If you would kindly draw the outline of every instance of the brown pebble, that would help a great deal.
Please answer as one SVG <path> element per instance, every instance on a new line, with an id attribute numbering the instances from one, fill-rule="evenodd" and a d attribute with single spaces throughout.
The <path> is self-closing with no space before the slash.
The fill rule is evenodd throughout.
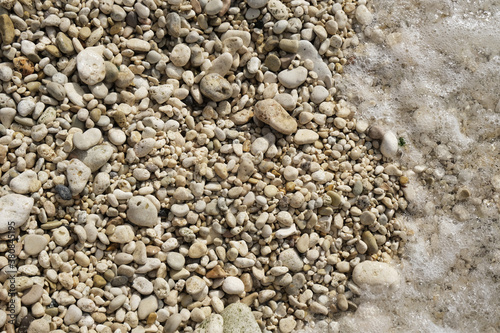
<path id="1" fill-rule="evenodd" d="M 385 132 L 382 127 L 374 125 L 369 128 L 367 133 L 370 138 L 378 140 L 382 138 Z"/>
<path id="2" fill-rule="evenodd" d="M 106 319 L 106 314 L 101 312 L 95 312 L 91 314 L 91 316 L 97 324 L 98 323 L 103 323 L 105 322 L 107 318 Z"/>
<path id="3" fill-rule="evenodd" d="M 206 274 L 206 277 L 210 279 L 224 278 L 228 275 L 227 274 L 221 266 L 218 265 L 216 266 Z"/>
<path id="4" fill-rule="evenodd" d="M 157 318 L 157 314 L 155 313 L 150 313 L 147 318 L 147 325 L 153 325 L 155 322 Z"/>
<path id="5" fill-rule="evenodd" d="M 18 58 L 14 58 L 13 62 L 15 70 L 19 71 L 22 75 L 24 77 L 34 73 L 34 65 L 28 58 L 24 57 L 16 57 Z"/>

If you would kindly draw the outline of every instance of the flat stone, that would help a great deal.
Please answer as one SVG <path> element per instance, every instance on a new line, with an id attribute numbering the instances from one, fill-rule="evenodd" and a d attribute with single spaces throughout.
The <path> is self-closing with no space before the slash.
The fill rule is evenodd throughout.
<path id="1" fill-rule="evenodd" d="M 172 50 L 172 51 L 169 58 L 175 66 L 182 67 L 186 65 L 189 61 L 191 56 L 191 49 L 185 44 L 177 44 Z"/>
<path id="2" fill-rule="evenodd" d="M 17 194 L 8 194 L 0 198 L 0 233 L 5 233 L 11 230 L 15 230 L 24 224 L 28 219 L 30 215 L 30 212 L 34 204 L 34 199 L 32 198 Z"/>
<path id="3" fill-rule="evenodd" d="M 64 317 L 64 323 L 69 326 L 70 325 L 77 323 L 82 317 L 82 310 L 77 307 L 77 306 L 73 304 L 74 305 L 70 305 Z"/>
<path id="4" fill-rule="evenodd" d="M 207 97 L 213 101 L 218 102 L 228 99 L 232 94 L 232 88 L 230 83 L 219 74 L 215 73 L 210 73 L 203 77 L 200 83 L 200 90 L 203 95 Z"/>
<path id="5" fill-rule="evenodd" d="M 274 129 L 283 134 L 288 135 L 297 132 L 297 123 L 295 119 L 289 115 L 287 111 L 276 101 L 272 99 L 268 99 L 257 102 L 254 107 L 254 113 L 256 118 L 261 121 L 269 125 Z"/>
<path id="6" fill-rule="evenodd" d="M 29 234 L 31 235 L 27 235 L 24 239 L 24 244 L 23 249 L 25 253 L 31 256 L 37 256 L 45 247 L 48 243 L 48 241 L 45 236 L 39 235 Z"/>
<path id="7" fill-rule="evenodd" d="M 248 306 L 242 303 L 232 303 L 223 310 L 221 314 L 223 318 L 224 326 L 224 333 L 239 333 L 243 332 L 248 333 L 261 333 L 260 327 L 259 327 L 251 310 Z"/>
<path id="8" fill-rule="evenodd" d="M 205 6 L 204 10 L 207 15 L 217 15 L 221 10 L 223 6 L 223 4 L 222 0 L 208 0 Z"/>
<path id="9" fill-rule="evenodd" d="M 153 295 L 148 297 L 141 300 L 137 309 L 138 317 L 141 320 L 146 319 L 149 315 L 150 314 L 154 312 L 158 309 L 158 302 L 157 297 Z"/>
<path id="10" fill-rule="evenodd" d="M 132 38 L 132 39 L 127 40 L 127 47 L 133 50 L 133 51 L 142 52 L 149 52 L 151 49 L 151 45 L 147 41 L 140 39 L 136 38 Z"/>
<path id="11" fill-rule="evenodd" d="M 58 48 L 62 53 L 67 54 L 72 54 L 74 51 L 74 47 L 72 42 L 71 39 L 62 32 L 58 32 L 56 39 L 56 44 Z"/>
<path id="12" fill-rule="evenodd" d="M 150 200 L 145 197 L 141 196 L 136 196 L 128 200 L 127 207 L 128 205 L 127 214 L 127 218 L 133 223 L 139 226 L 146 227 L 154 227 L 158 222 L 158 212 L 154 204 Z"/>
<path id="13" fill-rule="evenodd" d="M 172 333 L 176 332 L 182 321 L 182 315 L 177 313 L 175 314 L 173 314 L 169 317 L 164 326 L 163 333 Z"/>
<path id="14" fill-rule="evenodd" d="M 187 279 L 186 284 L 186 292 L 191 295 L 195 295 L 203 291 L 207 285 L 205 281 L 201 278 L 195 275 Z"/>
<path id="15" fill-rule="evenodd" d="M 316 132 L 311 130 L 305 129 L 299 129 L 296 133 L 294 137 L 294 142 L 299 145 L 309 144 L 313 143 L 319 139 L 319 134 Z"/>
<path id="16" fill-rule="evenodd" d="M 77 159 L 72 159 L 69 163 L 68 168 L 67 166 L 66 173 L 69 187 L 73 195 L 77 195 L 82 192 L 86 185 L 92 173 L 90 168 L 81 161 Z"/>
<path id="17" fill-rule="evenodd" d="M 271 54 L 267 56 L 264 62 L 264 64 L 269 70 L 274 72 L 278 71 L 281 67 L 281 60 L 276 55 L 272 54 Z"/>
<path id="18" fill-rule="evenodd" d="M 389 264 L 381 262 L 365 261 L 360 263 L 354 268 L 352 277 L 355 284 L 362 289 L 367 290 L 374 293 L 381 294 L 388 292 L 398 290 L 400 283 L 400 278 L 397 270 Z"/>
<path id="19" fill-rule="evenodd" d="M 37 319 L 31 322 L 27 331 L 27 333 L 49 333 L 50 331 L 50 325 L 48 320 L 41 318 L 43 319 Z"/>
<path id="20" fill-rule="evenodd" d="M 281 39 L 279 43 L 279 48 L 284 51 L 290 53 L 297 53 L 299 46 L 299 41 L 290 39 Z"/>
<path id="21" fill-rule="evenodd" d="M 138 291 L 141 295 L 150 295 L 153 291 L 153 283 L 144 277 L 139 276 L 139 277 L 134 278 L 133 282 L 132 287 L 133 288 Z"/>
<path id="22" fill-rule="evenodd" d="M 212 66 L 207 70 L 207 74 L 213 73 L 217 73 L 223 77 L 227 74 L 232 66 L 233 60 L 231 53 L 227 52 L 220 54 L 212 63 Z"/>
<path id="23" fill-rule="evenodd" d="M 281 84 L 287 88 L 292 89 L 296 88 L 303 84 L 306 80 L 308 75 L 308 70 L 300 65 L 299 67 L 289 70 L 289 69 L 282 71 L 278 74 L 278 79 Z"/>
<path id="24" fill-rule="evenodd" d="M 224 329 L 223 322 L 223 318 L 221 315 L 214 313 L 207 318 L 196 328 L 195 333 L 223 333 Z"/>
<path id="25" fill-rule="evenodd" d="M 49 82 L 47 85 L 47 92 L 54 98 L 59 101 L 62 101 L 66 96 L 66 92 L 63 85 L 59 83 L 53 82 Z"/>
<path id="26" fill-rule="evenodd" d="M 104 61 L 103 57 L 92 48 L 87 48 L 79 53 L 76 59 L 77 61 L 77 66 L 79 77 L 83 82 L 89 85 L 94 85 L 104 80 L 106 73 L 105 61 Z"/>
<path id="27" fill-rule="evenodd" d="M 398 151 L 399 146 L 398 145 L 398 140 L 395 134 L 391 131 L 387 131 L 383 136 L 380 148 L 381 153 L 386 157 L 391 158 L 395 157 Z"/>
<path id="28" fill-rule="evenodd" d="M 77 83 L 71 82 L 69 83 L 64 84 L 64 86 L 67 96 L 71 102 L 80 107 L 85 107 L 85 104 L 83 100 L 83 96 L 85 93 L 83 89 Z"/>
<path id="29" fill-rule="evenodd" d="M 193 259 L 197 259 L 202 257 L 207 254 L 208 248 L 207 250 L 207 246 L 203 243 L 199 242 L 194 242 L 190 247 L 188 251 L 188 256 Z"/>
<path id="30" fill-rule="evenodd" d="M 76 157 L 89 167 L 92 172 L 96 171 L 106 164 L 113 153 L 113 148 L 108 144 L 103 144 L 91 148 L 86 151 L 76 151 L 75 153 Z"/>
<path id="31" fill-rule="evenodd" d="M 163 84 L 165 85 L 154 86 L 149 88 L 149 93 L 152 99 L 153 98 L 157 103 L 161 104 L 165 103 L 170 97 L 174 91 L 174 87 L 172 85 L 168 84 Z"/>

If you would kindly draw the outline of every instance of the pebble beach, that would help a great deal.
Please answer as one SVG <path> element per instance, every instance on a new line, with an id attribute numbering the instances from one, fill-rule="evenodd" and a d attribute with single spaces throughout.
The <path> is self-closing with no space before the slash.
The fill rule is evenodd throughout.
<path id="1" fill-rule="evenodd" d="M 340 318 L 355 313 L 364 301 L 363 295 L 384 296 L 397 293 L 403 281 L 397 264 L 411 233 L 399 217 L 411 208 L 416 195 L 411 183 L 417 173 L 400 162 L 405 142 L 390 125 L 358 115 L 358 107 L 343 89 L 344 70 L 354 63 L 360 35 L 373 23 L 372 5 L 368 1 L 192 0 L 121 0 L 59 1 L 1 0 L 0 5 L 1 62 L 0 67 L 0 221 L 0 332 L 57 332 L 107 333 L 182 332 L 214 333 L 247 332 L 341 332 Z M 466 187 L 457 194 L 465 199 L 471 194 Z"/>

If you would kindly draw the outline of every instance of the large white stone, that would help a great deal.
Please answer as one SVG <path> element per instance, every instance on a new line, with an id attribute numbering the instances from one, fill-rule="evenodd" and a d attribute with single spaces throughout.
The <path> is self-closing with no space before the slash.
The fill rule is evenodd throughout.
<path id="1" fill-rule="evenodd" d="M 76 195 L 83 191 L 87 183 L 87 182 L 91 175 L 91 169 L 81 161 L 77 159 L 72 159 L 69 164 L 66 170 L 68 183 L 70 188 L 73 195 Z"/>
<path id="2" fill-rule="evenodd" d="M 18 228 L 24 224 L 28 219 L 32 208 L 34 203 L 34 199 L 32 198 L 17 194 L 9 194 L 0 198 L 0 233 L 5 233 L 9 231 L 9 227 Z"/>
<path id="3" fill-rule="evenodd" d="M 77 57 L 77 67 L 79 76 L 81 80 L 85 83 L 89 85 L 94 85 L 104 80 L 106 73 L 104 60 L 102 56 L 91 48 L 87 48 L 79 53 Z"/>
<path id="4" fill-rule="evenodd" d="M 147 227 L 151 227 L 155 226 L 158 222 L 158 214 L 157 210 L 155 206 L 150 200 L 145 197 L 141 196 L 135 196 L 128 201 L 127 218 L 133 223 L 139 226 Z"/>
<path id="5" fill-rule="evenodd" d="M 400 279 L 398 271 L 394 267 L 387 263 L 371 261 L 364 261 L 357 265 L 356 266 L 353 271 L 353 280 L 356 285 L 365 290 L 375 293 L 384 293 L 390 291 L 394 291 L 398 289 L 400 284 Z"/>

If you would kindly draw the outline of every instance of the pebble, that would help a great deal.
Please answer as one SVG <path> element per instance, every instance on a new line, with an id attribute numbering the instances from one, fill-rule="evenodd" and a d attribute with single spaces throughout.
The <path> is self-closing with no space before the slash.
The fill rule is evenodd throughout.
<path id="1" fill-rule="evenodd" d="M 369 25 L 371 24 L 373 20 L 373 16 L 372 14 L 365 5 L 358 5 L 355 12 L 355 16 L 357 21 L 362 25 Z"/>
<path id="2" fill-rule="evenodd" d="M 364 261 L 355 266 L 353 273 L 353 280 L 356 285 L 362 289 L 378 294 L 383 294 L 387 292 L 395 291 L 399 288 L 400 282 L 400 277 L 397 270 L 389 264 L 381 262 L 368 261 Z"/>
<path id="3" fill-rule="evenodd" d="M 93 128 L 89 129 L 83 133 L 75 133 L 73 137 L 73 143 L 76 148 L 82 150 L 87 150 L 96 145 L 99 143 L 102 137 L 102 132 L 97 128 Z"/>
<path id="4" fill-rule="evenodd" d="M 182 321 L 182 315 L 177 313 L 173 314 L 172 314 L 165 323 L 163 332 L 166 333 L 172 333 L 176 332 Z"/>
<path id="5" fill-rule="evenodd" d="M 230 53 L 226 52 L 219 55 L 213 62 L 212 60 L 211 67 L 207 70 L 207 74 L 214 73 L 218 74 L 223 77 L 228 73 L 232 66 L 233 61 L 233 57 Z"/>
<path id="6" fill-rule="evenodd" d="M 38 191 L 41 187 L 41 183 L 38 179 L 37 175 L 34 171 L 30 170 L 26 170 L 11 180 L 9 185 L 12 191 L 19 194 L 26 194 Z"/>
<path id="7" fill-rule="evenodd" d="M 294 142 L 299 145 L 309 144 L 313 143 L 319 139 L 319 134 L 316 132 L 312 130 L 304 129 L 299 129 L 296 133 L 294 137 Z"/>
<path id="8" fill-rule="evenodd" d="M 205 244 L 200 242 L 196 242 L 191 245 L 188 251 L 188 256 L 193 259 L 197 259 L 200 258 L 206 254 L 208 250 L 206 245 Z"/>
<path id="9" fill-rule="evenodd" d="M 380 150 L 383 155 L 388 158 L 392 158 L 395 157 L 398 151 L 398 140 L 395 134 L 391 131 L 387 131 L 382 137 L 382 141 L 380 146 Z"/>
<path id="10" fill-rule="evenodd" d="M 295 328 L 297 324 L 295 318 L 291 316 L 288 317 L 280 319 L 279 324 L 279 326 L 280 332 L 287 333 L 288 333 L 292 332 Z"/>
<path id="11" fill-rule="evenodd" d="M 186 65 L 189 61 L 191 56 L 191 50 L 187 45 L 183 44 L 177 44 L 173 49 L 170 55 L 170 59 L 175 66 L 182 67 Z"/>
<path id="12" fill-rule="evenodd" d="M 154 227 L 158 222 L 158 212 L 156 207 L 148 198 L 141 196 L 135 196 L 128 200 L 127 207 L 127 217 L 130 221 L 136 225 L 144 227 Z"/>
<path id="13" fill-rule="evenodd" d="M 223 6 L 223 4 L 222 0 L 208 0 L 205 6 L 204 10 L 207 15 L 214 15 L 218 14 L 221 10 Z"/>
<path id="14" fill-rule="evenodd" d="M 82 192 L 86 185 L 91 175 L 91 169 L 81 161 L 77 159 L 72 159 L 69 163 L 66 171 L 69 187 L 71 191 L 72 195 L 77 195 Z"/>
<path id="15" fill-rule="evenodd" d="M 73 44 L 71 40 L 67 35 L 62 32 L 57 33 L 56 41 L 56 45 L 60 51 L 61 52 L 67 55 L 74 53 L 74 48 Z"/>
<path id="16" fill-rule="evenodd" d="M 214 313 L 207 318 L 199 325 L 195 331 L 195 333 L 223 333 L 224 327 L 223 318 L 221 315 L 217 314 Z"/>
<path id="17" fill-rule="evenodd" d="M 106 70 L 104 61 L 103 57 L 92 48 L 87 48 L 80 52 L 76 58 L 79 77 L 85 84 L 91 85 L 95 85 L 100 82 L 103 81 L 106 75 Z"/>
<path id="18" fill-rule="evenodd" d="M 113 153 L 113 148 L 107 144 L 102 144 L 104 145 L 99 145 L 91 148 L 86 151 L 76 151 L 74 152 L 78 159 L 82 161 L 85 165 L 89 167 L 92 172 L 99 170 L 102 166 L 106 164 L 110 158 Z"/>
<path id="19" fill-rule="evenodd" d="M 27 331 L 29 333 L 48 333 L 52 330 L 50 330 L 50 325 L 48 320 L 41 318 L 43 319 L 37 319 L 32 321 Z"/>
<path id="20" fill-rule="evenodd" d="M 32 305 L 39 301 L 42 296 L 44 290 L 42 286 L 37 284 L 34 284 L 28 292 L 23 295 L 21 299 L 21 303 L 28 306 Z"/>
<path id="21" fill-rule="evenodd" d="M 120 129 L 116 128 L 112 128 L 107 133 L 109 141 L 113 144 L 117 146 L 124 144 L 126 141 L 126 134 Z"/>
<path id="22" fill-rule="evenodd" d="M 143 320 L 145 319 L 149 316 L 148 315 L 154 312 L 158 309 L 158 302 L 157 297 L 153 295 L 148 297 L 141 300 L 138 307 L 137 311 L 139 320 Z"/>
<path id="23" fill-rule="evenodd" d="M 276 20 L 286 20 L 288 17 L 288 8 L 279 0 L 269 0 L 267 4 L 267 9 Z"/>
<path id="24" fill-rule="evenodd" d="M 0 234 L 5 233 L 13 228 L 15 229 L 21 227 L 28 219 L 30 215 L 31 210 L 34 204 L 34 199 L 23 195 L 17 194 L 8 194 L 0 197 Z"/>
<path id="25" fill-rule="evenodd" d="M 76 305 L 72 304 L 73 305 L 70 305 L 64 317 L 64 323 L 69 326 L 69 325 L 77 323 L 82 317 L 82 312 Z"/>
<path id="26" fill-rule="evenodd" d="M 326 88 L 330 89 L 333 85 L 333 78 L 331 72 L 328 68 L 327 64 L 325 63 L 315 47 L 309 41 L 305 40 L 301 40 L 299 43 L 299 47 L 297 53 L 303 61 L 308 60 L 312 61 L 314 67 L 312 71 L 317 74 L 319 79 L 324 82 Z"/>
<path id="27" fill-rule="evenodd" d="M 243 293 L 245 287 L 242 281 L 238 277 L 230 276 L 226 277 L 222 286 L 222 290 L 223 289 L 225 293 L 232 295 L 239 295 Z"/>
<path id="28" fill-rule="evenodd" d="M 298 87 L 304 83 L 307 79 L 308 73 L 307 69 L 301 66 L 290 70 L 289 69 L 282 71 L 278 74 L 278 79 L 281 84 L 285 87 L 289 89 L 293 89 Z"/>
<path id="29" fill-rule="evenodd" d="M 25 253 L 31 256 L 37 256 L 41 251 L 45 249 L 45 247 L 48 243 L 48 241 L 44 236 L 40 235 L 39 235 L 29 234 L 31 235 L 27 235 L 24 239 L 24 244 L 23 249 Z"/>
<path id="30" fill-rule="evenodd" d="M 297 132 L 297 123 L 295 119 L 288 114 L 288 113 L 279 103 L 272 99 L 267 99 L 258 102 L 255 104 L 254 109 L 255 117 L 261 121 L 271 126 L 272 128 L 281 133 L 287 135 Z"/>
<path id="31" fill-rule="evenodd" d="M 167 263 L 169 267 L 175 270 L 180 270 L 184 267 L 185 263 L 185 257 L 181 254 L 177 252 L 169 252 L 167 255 Z"/>
<path id="32" fill-rule="evenodd" d="M 360 222 L 364 225 L 370 225 L 374 223 L 376 219 L 376 217 L 373 213 L 369 211 L 366 211 L 362 213 L 359 218 L 360 218 Z"/>
<path id="33" fill-rule="evenodd" d="M 15 28 L 13 23 L 9 16 L 6 14 L 1 14 L 0 17 L 0 35 L 2 39 L 2 43 L 6 45 L 10 44 L 14 41 L 15 35 Z"/>
<path id="34" fill-rule="evenodd" d="M 186 292 L 191 295 L 195 295 L 201 293 L 206 287 L 207 286 L 205 281 L 201 278 L 195 275 L 196 276 L 192 276 L 186 280 Z"/>
<path id="35" fill-rule="evenodd" d="M 321 86 L 315 86 L 313 89 L 313 90 L 310 97 L 312 102 L 318 105 L 322 102 L 329 96 L 329 92 L 328 91 L 325 87 Z"/>
<path id="36" fill-rule="evenodd" d="M 114 232 L 110 237 L 109 235 L 109 241 L 115 243 L 126 244 L 130 242 L 134 239 L 135 235 L 135 233 L 133 229 L 130 225 L 121 225 L 117 226 Z"/>
<path id="37" fill-rule="evenodd" d="M 295 249 L 287 249 L 280 253 L 279 258 L 283 265 L 293 272 L 298 272 L 302 270 L 304 264 L 301 259 L 299 255 Z"/>
<path id="38" fill-rule="evenodd" d="M 207 97 L 213 101 L 218 102 L 228 99 L 232 94 L 232 89 L 231 84 L 218 73 L 211 73 L 204 76 L 200 83 L 200 90 L 203 95 Z"/>

